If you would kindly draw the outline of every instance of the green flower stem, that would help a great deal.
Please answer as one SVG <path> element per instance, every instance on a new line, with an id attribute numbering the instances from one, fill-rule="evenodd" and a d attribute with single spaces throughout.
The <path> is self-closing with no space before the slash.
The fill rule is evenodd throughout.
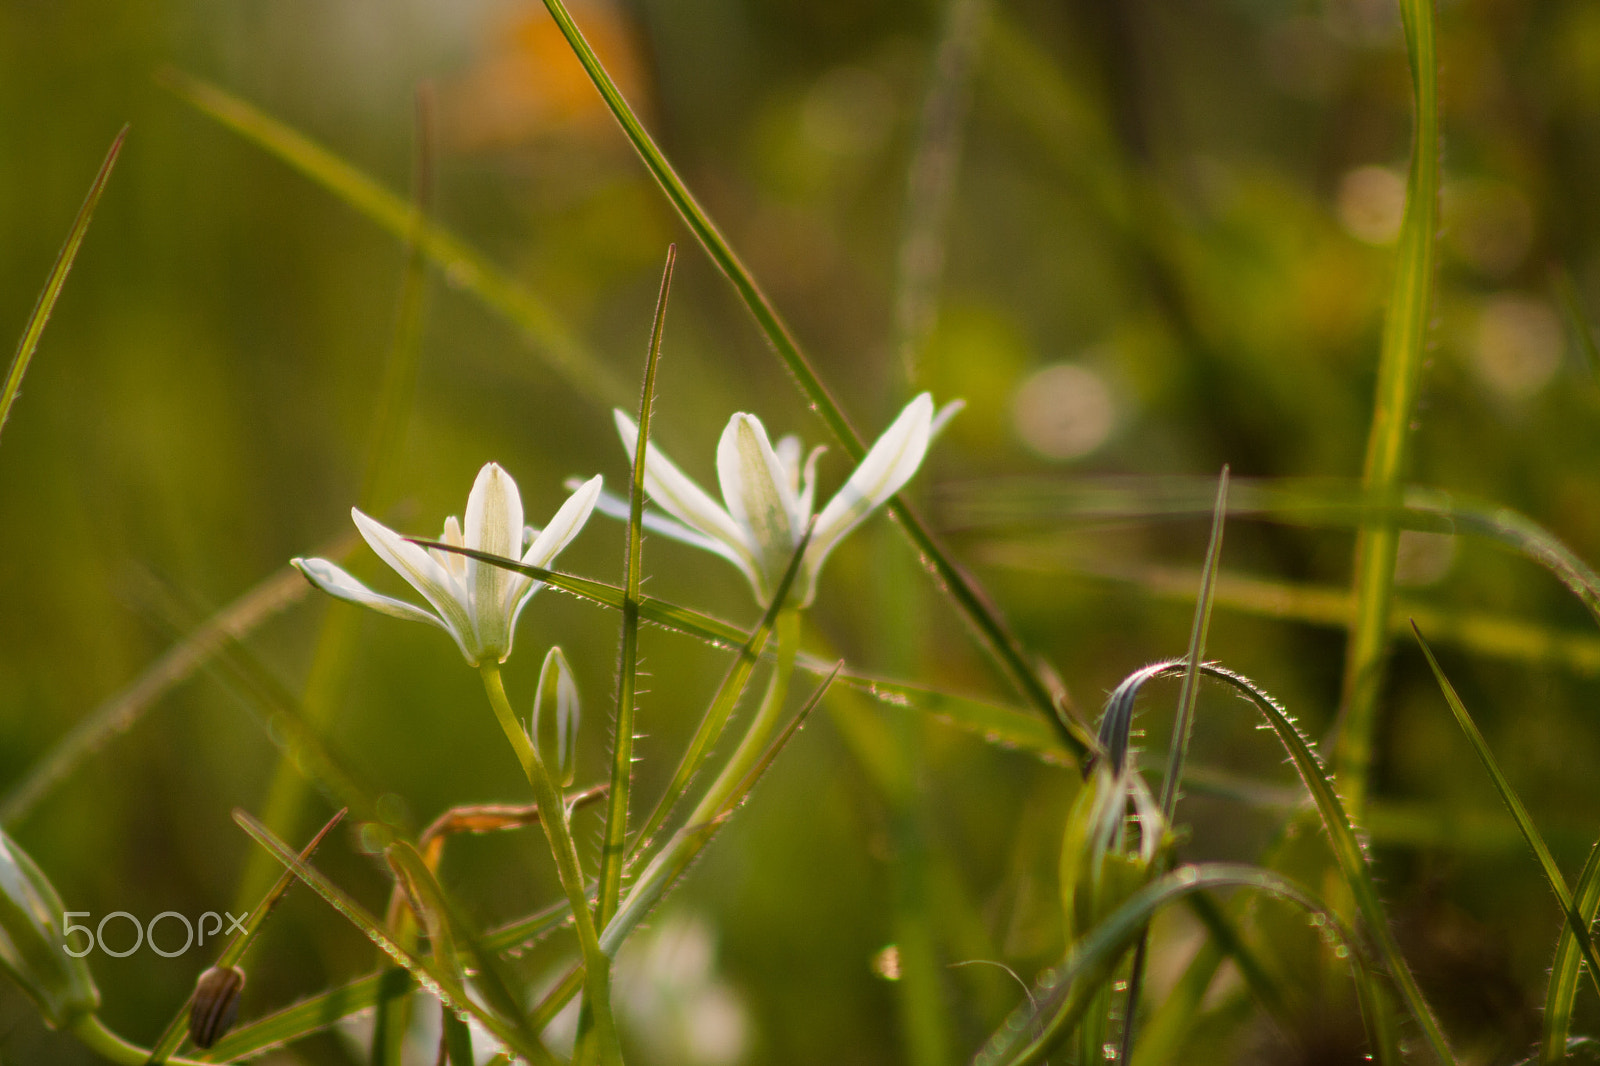
<path id="1" fill-rule="evenodd" d="M 781 716 L 797 653 L 801 628 L 799 610 L 784 609 L 775 620 L 774 631 L 777 642 L 777 656 L 774 671 L 760 707 L 730 759 L 688 819 L 687 825 L 698 825 L 716 816 L 760 757 Z"/>
<path id="2" fill-rule="evenodd" d="M 106 1059 L 129 1066 L 145 1066 L 153 1053 L 149 1050 L 135 1045 L 111 1030 L 94 1013 L 79 1016 L 71 1025 L 70 1031 L 80 1042 Z M 173 1066 L 207 1066 L 199 1060 L 182 1058 L 174 1056 L 164 1060 Z"/>
<path id="3" fill-rule="evenodd" d="M 610 1005 L 609 960 L 601 950 L 592 912 L 589 908 L 581 865 L 567 820 L 565 806 L 538 753 L 511 708 L 497 663 L 485 662 L 479 668 L 491 706 L 526 775 L 543 816 L 540 820 L 549 841 L 561 883 L 570 903 L 584 964 L 584 988 L 594 1019 L 602 1060 L 608 1066 L 621 1065 L 621 1053 Z"/>

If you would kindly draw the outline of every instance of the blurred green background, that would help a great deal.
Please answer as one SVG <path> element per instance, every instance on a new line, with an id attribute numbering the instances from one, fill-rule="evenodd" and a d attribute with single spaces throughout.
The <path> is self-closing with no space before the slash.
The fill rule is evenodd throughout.
<path id="1" fill-rule="evenodd" d="M 1088 716 L 1126 672 L 1185 648 L 1191 608 L 1151 568 L 1197 568 L 1207 523 L 1047 506 L 1055 490 L 1104 476 L 1355 477 L 1360 471 L 1410 133 L 1409 84 L 1397 12 L 1386 1 L 755 0 L 575 5 L 668 154 L 784 312 L 856 424 L 874 434 L 916 390 L 969 402 L 909 489 Z M 167 65 L 213 82 L 313 137 L 403 195 L 412 187 L 416 87 L 432 86 L 434 215 L 536 294 L 618 382 L 638 379 L 665 245 L 681 245 L 660 378 L 655 439 L 706 485 L 717 433 L 735 409 L 816 442 L 825 436 L 736 298 L 648 179 L 537 2 L 443 0 L 12 0 L 0 7 L 0 336 L 19 332 L 100 158 L 124 121 L 133 129 L 0 445 L 0 784 L 7 788 L 205 616 L 349 531 L 405 268 L 400 241 L 154 82 Z M 834 718 L 818 716 L 665 908 L 619 978 L 639 1062 L 868 1063 L 964 1060 L 1021 994 L 1001 970 L 949 963 L 1001 959 L 1028 978 L 1062 951 L 1054 868 L 1073 775 L 944 727 L 843 700 L 833 713 L 876 716 L 905 778 L 885 791 Z M 1445 172 L 1433 347 L 1413 437 L 1412 478 L 1530 514 L 1587 559 L 1600 558 L 1600 393 L 1552 288 L 1552 267 L 1569 272 L 1581 306 L 1600 309 L 1600 13 L 1582 0 L 1456 0 L 1439 11 Z M 1401 643 L 1384 696 L 1374 826 L 1379 875 L 1409 957 L 1455 1038 L 1483 1061 L 1516 1061 L 1532 1034 L 1559 917 L 1412 646 Z M 195 914 L 232 905 L 252 849 L 228 813 L 261 807 L 279 752 L 248 698 L 204 671 L 165 696 L 8 828 L 41 864 L 74 911 Z M 533 521 L 553 513 L 569 475 L 627 477 L 607 408 L 635 393 L 575 388 L 520 329 L 436 272 L 430 278 L 419 378 L 386 512 L 406 531 L 433 535 L 490 459 L 517 477 Z M 1401 554 L 1403 594 L 1438 612 L 1483 612 L 1575 635 L 1580 654 L 1446 648 L 1445 665 L 1570 873 L 1594 834 L 1599 746 L 1592 625 L 1576 600 L 1536 567 L 1468 538 L 1409 537 Z M 362 616 L 327 726 L 329 743 L 414 826 L 457 803 L 521 801 L 518 771 L 451 642 L 427 628 Z M 848 540 L 825 570 L 807 641 L 867 670 L 1014 701 L 884 517 Z M 1208 651 L 1280 696 L 1316 737 L 1333 726 L 1344 634 L 1332 627 L 1219 609 Z M 545 647 L 564 646 L 586 697 L 579 784 L 603 779 L 616 656 L 616 617 L 547 590 L 525 612 L 507 678 L 526 704 Z M 250 955 L 246 1018 L 368 969 L 373 950 L 320 902 L 297 890 Z M 721 676 L 723 656 L 667 631 L 645 631 L 638 787 L 653 800 Z M 510 920 L 559 895 L 540 837 L 524 832 L 453 843 L 444 876 L 486 925 Z M 1351 533 L 1237 520 L 1222 557 L 1228 573 L 1322 589 L 1348 585 Z M 154 1040 L 210 956 L 93 958 L 109 1024 L 135 1041 Z M 750 625 L 757 613 L 732 567 L 657 537 L 645 544 L 648 592 Z M 903 937 L 905 900 L 920 899 L 944 1032 L 916 1051 L 899 1022 L 908 984 L 882 979 L 873 960 Z M 1205 768 L 1285 784 L 1279 754 L 1234 701 L 1204 697 L 1193 758 Z M 302 690 L 327 601 L 309 594 L 249 634 L 245 644 L 290 691 Z M 1195 858 L 1254 859 L 1277 815 L 1198 794 L 1184 808 Z M 0 1060 L 92 1060 L 0 987 Z M 385 901 L 388 874 L 346 834 L 320 863 L 373 910 Z M 561 559 L 563 569 L 619 581 L 623 529 L 599 517 Z M 1215 1061 L 1268 1061 L 1271 1042 L 1248 1022 L 1216 1038 Z M 1158 995 L 1199 935 L 1175 919 L 1155 960 Z M 358 1043 L 323 1035 L 292 1050 L 304 1062 L 359 1062 Z M 529 957 L 529 973 L 552 978 L 574 952 L 560 936 Z M 363 548 L 351 566 L 387 592 L 398 586 Z M 1155 753 L 1174 686 L 1149 700 Z M 825 493 L 847 472 L 837 449 L 822 464 Z"/>

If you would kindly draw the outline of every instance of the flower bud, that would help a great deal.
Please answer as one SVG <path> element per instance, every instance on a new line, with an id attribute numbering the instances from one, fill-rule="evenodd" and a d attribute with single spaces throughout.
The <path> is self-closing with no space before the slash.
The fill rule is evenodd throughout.
<path id="1" fill-rule="evenodd" d="M 201 1049 L 209 1049 L 231 1028 L 237 1016 L 239 1005 L 239 997 L 245 983 L 245 974 L 237 968 L 212 966 L 198 977 L 190 1008 L 189 1031 L 192 1042 Z"/>
<path id="2" fill-rule="evenodd" d="M 0 967 L 35 1003 L 48 1024 L 58 1029 L 97 1009 L 100 997 L 85 960 L 68 953 L 60 922 L 67 921 L 60 897 L 43 873 L 9 836 L 0 830 Z"/>
<path id="3" fill-rule="evenodd" d="M 571 785 L 575 777 L 577 736 L 580 719 L 580 701 L 575 681 L 563 652 L 558 646 L 551 648 L 544 661 L 536 694 L 533 715 L 534 743 L 553 780 L 562 787 Z"/>

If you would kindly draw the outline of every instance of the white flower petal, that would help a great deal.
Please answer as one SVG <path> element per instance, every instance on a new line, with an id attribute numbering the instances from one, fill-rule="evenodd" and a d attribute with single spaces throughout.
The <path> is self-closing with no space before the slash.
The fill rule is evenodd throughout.
<path id="1" fill-rule="evenodd" d="M 535 538 L 522 559 L 524 563 L 546 568 L 559 552 L 573 539 L 586 523 L 602 492 L 603 476 L 597 475 L 579 486 Z"/>
<path id="2" fill-rule="evenodd" d="M 321 558 L 295 558 L 290 561 L 314 586 L 335 597 L 358 604 L 400 619 L 424 622 L 448 631 L 448 627 L 434 614 L 398 599 L 375 592 L 336 564 Z"/>
<path id="3" fill-rule="evenodd" d="M 785 471 L 791 491 L 798 495 L 800 491 L 800 470 L 803 447 L 798 435 L 788 434 L 778 440 L 774 445 L 774 449 Z"/>
<path id="4" fill-rule="evenodd" d="M 911 402 L 873 445 L 846 483 L 822 511 L 807 552 L 810 568 L 815 571 L 840 539 L 862 521 L 877 507 L 892 497 L 915 473 L 927 453 L 933 410 L 931 394 L 923 393 Z"/>
<path id="5" fill-rule="evenodd" d="M 740 568 L 754 584 L 756 577 L 745 556 L 726 544 L 661 513 L 646 508 L 641 516 L 644 529 L 688 545 L 720 555 Z M 596 510 L 608 517 L 624 522 L 630 520 L 630 505 L 628 500 L 609 492 L 601 492 L 596 504 Z M 580 483 L 575 480 L 568 482 L 568 488 L 575 487 Z"/>
<path id="6" fill-rule="evenodd" d="M 824 444 L 814 447 L 806 460 L 800 486 L 798 505 L 798 513 L 801 518 L 801 527 L 809 521 L 814 509 L 814 503 L 816 479 L 816 469 L 818 460 L 828 449 Z"/>
<path id="7" fill-rule="evenodd" d="M 460 554 L 448 552 L 437 549 L 428 549 L 429 554 L 434 558 L 456 583 L 456 591 L 458 598 L 466 593 L 464 583 L 468 558 Z M 454 515 L 445 520 L 440 542 L 459 547 L 465 545 L 459 521 Z"/>
<path id="8" fill-rule="evenodd" d="M 749 414 L 737 413 L 730 420 L 719 442 L 717 457 L 718 474 L 725 503 L 732 518 L 748 531 L 765 576 L 774 579 L 778 576 L 770 572 L 780 556 L 787 559 L 799 537 L 797 525 L 798 499 L 790 487 L 788 476 L 759 419 Z"/>
<path id="9" fill-rule="evenodd" d="M 930 442 L 938 438 L 953 417 L 961 412 L 967 405 L 965 399 L 957 399 L 940 408 L 932 420 L 929 432 Z"/>
<path id="10" fill-rule="evenodd" d="M 647 444 L 646 453 L 645 488 L 652 499 L 675 518 L 705 535 L 718 540 L 753 564 L 752 550 L 743 531 L 722 507 L 685 475 L 652 444 Z M 616 425 L 625 448 L 631 459 L 637 446 L 638 429 L 632 420 L 620 409 L 614 412 Z"/>
<path id="11" fill-rule="evenodd" d="M 352 517 L 362 535 L 374 552 L 403 577 L 435 608 L 444 624 L 457 639 L 468 659 L 476 665 L 475 651 L 480 650 L 467 605 L 458 598 L 448 574 L 426 551 L 352 507 Z"/>
<path id="12" fill-rule="evenodd" d="M 502 557 L 517 558 L 522 543 L 524 518 L 520 494 L 514 480 L 498 464 L 490 462 L 480 470 L 470 494 L 466 511 L 464 537 L 466 546 Z M 486 648 L 499 649 L 502 657 L 510 645 L 509 627 L 513 594 L 521 592 L 519 576 L 498 566 L 469 559 L 466 572 L 465 586 L 471 599 L 472 613 L 479 642 Z"/>

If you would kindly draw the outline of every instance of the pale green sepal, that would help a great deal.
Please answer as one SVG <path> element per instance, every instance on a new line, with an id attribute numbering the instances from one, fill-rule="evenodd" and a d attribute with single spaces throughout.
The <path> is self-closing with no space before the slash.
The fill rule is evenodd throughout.
<path id="1" fill-rule="evenodd" d="M 98 1009 L 100 997 L 85 959 L 68 954 L 62 924 L 67 921 L 60 896 L 31 858 L 6 834 L 0 830 L 0 967 L 34 1002 L 47 1023 L 57 1030 Z"/>

